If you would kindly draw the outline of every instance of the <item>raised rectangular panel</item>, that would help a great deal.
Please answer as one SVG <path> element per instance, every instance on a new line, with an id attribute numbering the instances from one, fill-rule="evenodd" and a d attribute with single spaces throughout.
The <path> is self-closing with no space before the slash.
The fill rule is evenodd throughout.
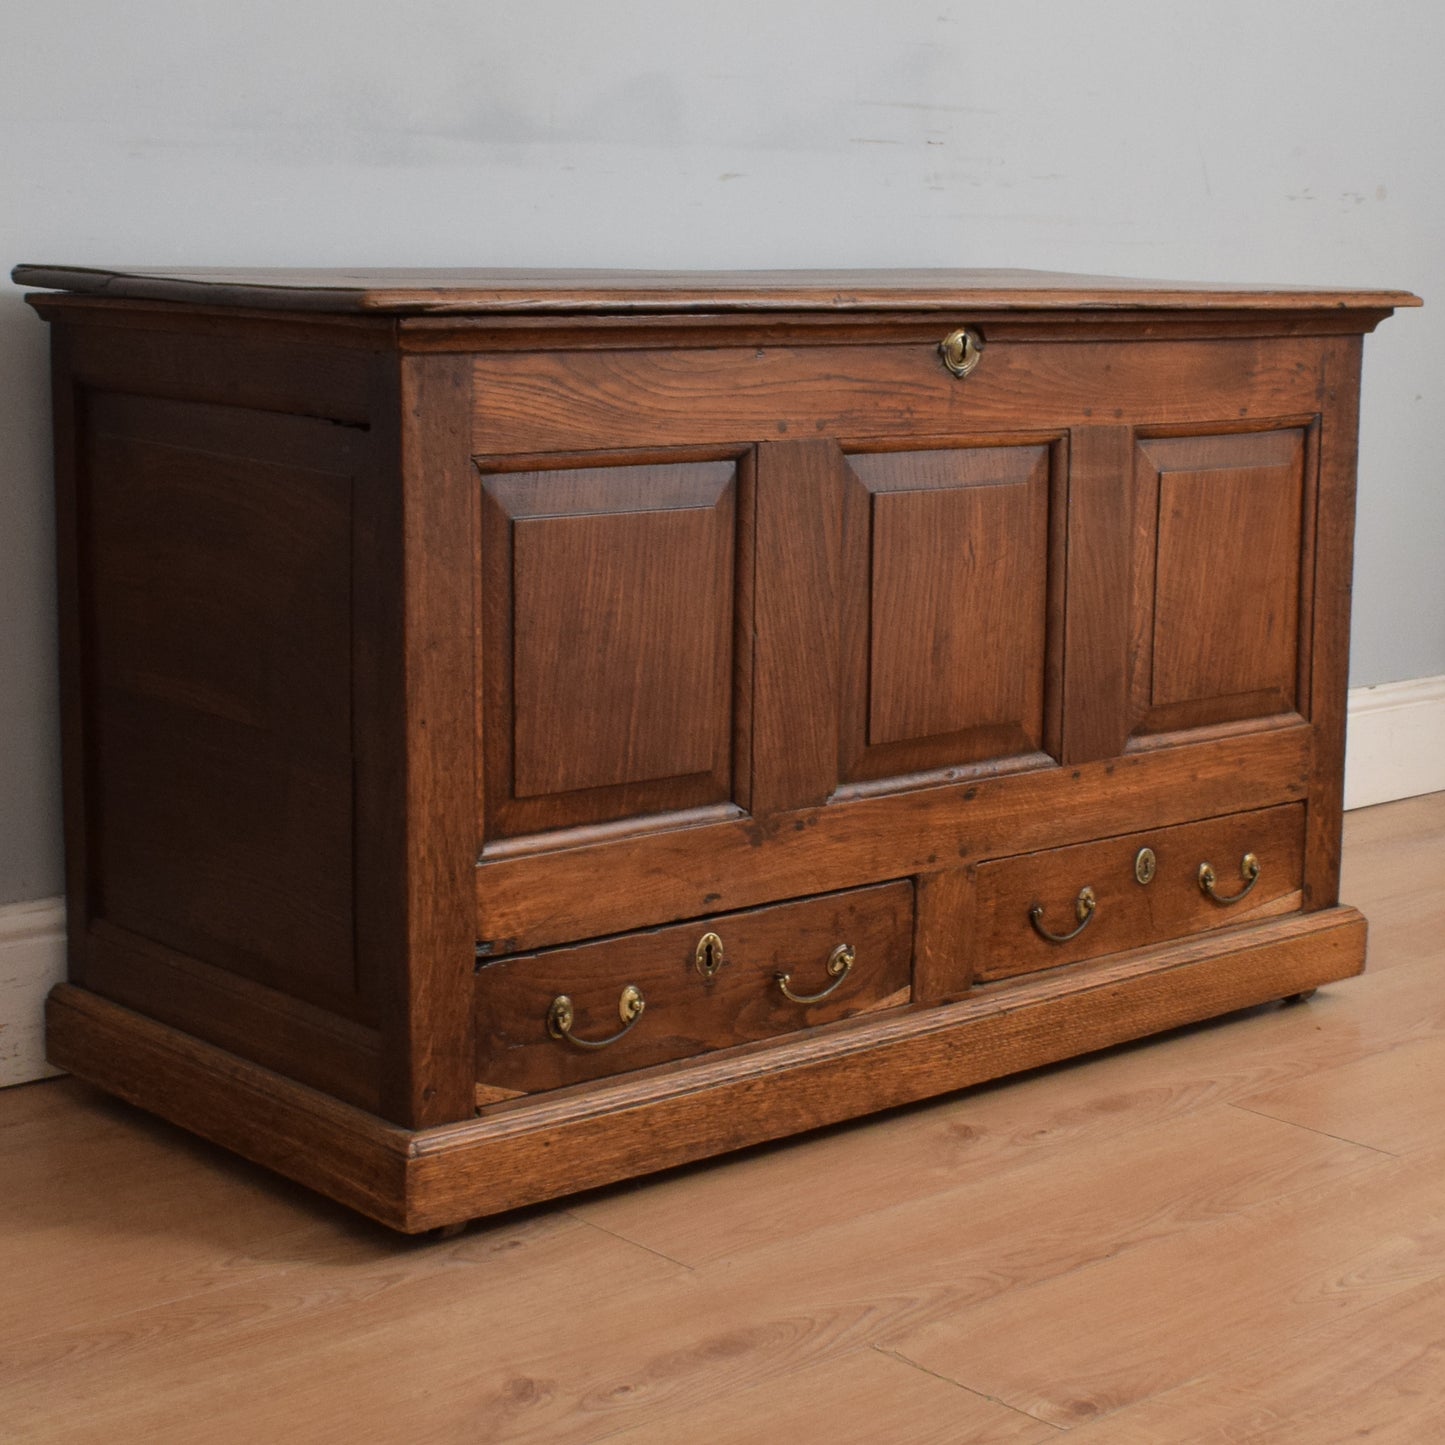
<path id="1" fill-rule="evenodd" d="M 707 559 L 716 551 L 715 520 L 710 513 L 688 510 L 523 520 L 515 523 L 515 791 L 522 798 L 707 772 L 713 761 L 719 664 L 726 642 L 727 598 L 708 581 Z"/>
<path id="2" fill-rule="evenodd" d="M 500 837 L 725 801 L 731 793 L 737 479 L 736 462 L 711 460 L 489 474 L 483 482 L 483 733 L 486 738 L 486 836 Z"/>
<path id="3" fill-rule="evenodd" d="M 850 454 L 844 577 L 845 598 L 844 777 L 855 781 L 1041 751 L 1047 748 L 1051 553 L 1050 446 L 1035 443 Z"/>
<path id="4" fill-rule="evenodd" d="M 90 399 L 81 485 L 89 577 L 83 622 L 91 642 L 86 692 L 96 765 L 90 793 L 89 903 L 93 919 L 290 994 L 339 1010 L 356 1009 L 353 874 L 352 624 L 353 477 L 362 444 L 355 433 L 311 418 L 95 393 Z"/>
<path id="5" fill-rule="evenodd" d="M 1300 623 L 1309 577 L 1304 561 L 1311 500 L 1305 463 L 1306 433 L 1293 429 L 1228 435 L 1147 439 L 1138 445 L 1135 492 L 1140 512 L 1136 558 L 1134 708 L 1138 732 L 1155 732 L 1300 711 L 1305 662 Z"/>
<path id="6" fill-rule="evenodd" d="M 1161 475 L 1157 577 L 1154 618 L 1152 703 L 1156 706 L 1264 692 L 1275 694 L 1285 706 L 1294 705 L 1297 674 L 1300 505 L 1300 478 L 1296 468 L 1240 468 L 1223 473 L 1185 471 Z"/>

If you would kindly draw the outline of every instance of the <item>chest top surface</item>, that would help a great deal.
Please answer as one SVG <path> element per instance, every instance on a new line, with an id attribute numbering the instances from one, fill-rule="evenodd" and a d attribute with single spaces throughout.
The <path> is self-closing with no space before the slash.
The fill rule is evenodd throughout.
<path id="1" fill-rule="evenodd" d="M 977 314 L 1010 310 L 1274 311 L 1387 309 L 1422 304 L 1409 292 L 1371 288 L 1318 288 L 1167 281 L 1004 269 L 651 271 L 600 269 L 440 268 L 106 268 L 23 263 L 11 272 L 16 283 L 98 297 L 289 310 L 404 315 L 681 315 L 724 312 L 898 313 L 966 309 Z"/>

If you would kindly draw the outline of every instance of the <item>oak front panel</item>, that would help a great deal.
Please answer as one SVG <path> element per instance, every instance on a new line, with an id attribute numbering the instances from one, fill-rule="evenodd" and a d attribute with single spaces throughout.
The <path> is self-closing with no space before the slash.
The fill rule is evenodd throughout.
<path id="1" fill-rule="evenodd" d="M 909 1001 L 914 889 L 903 881 L 814 898 L 488 963 L 476 975 L 478 1078 L 490 1089 L 528 1091 L 551 1088 L 791 1032 Z M 575 1043 L 548 1032 L 549 1009 L 560 995 L 571 1000 Z M 629 986 L 640 993 L 644 1007 L 624 1033 L 619 1000 Z M 829 974 L 829 961 L 845 946 L 853 960 L 840 973 Z M 777 976 L 786 975 L 791 992 L 810 1002 L 787 998 Z M 698 946 L 711 935 L 711 947 L 699 968 Z M 600 1049 L 583 1046 L 616 1037 Z"/>
<path id="2" fill-rule="evenodd" d="M 1049 625 L 1050 523 L 1050 448 L 1045 445 L 977 445 L 914 451 L 853 452 L 847 455 L 843 583 L 843 676 L 840 739 L 843 781 L 870 779 L 1041 751 L 1045 747 Z"/>
<path id="3" fill-rule="evenodd" d="M 1135 471 L 1136 523 L 1132 705 L 1136 733 L 1153 733 L 1276 714 L 1305 712 L 1307 657 L 1299 619 L 1308 612 L 1310 579 L 1305 550 L 1313 497 L 1306 464 L 1306 433 L 1301 428 L 1227 435 L 1150 438 L 1137 442 Z"/>
<path id="4" fill-rule="evenodd" d="M 1317 338 L 1247 338 L 1172 342 L 1128 341 L 1036 342 L 990 338 L 977 369 L 963 382 L 950 375 L 940 360 L 937 341 L 966 318 L 940 319 L 937 340 L 884 343 L 884 331 L 870 345 L 682 345 L 641 349 L 592 350 L 568 347 L 524 353 L 492 353 L 476 358 L 473 449 L 488 454 L 727 444 L 741 438 L 788 440 L 835 436 L 911 438 L 1094 424 L 1121 417 L 1143 427 L 1312 414 L 1320 408 Z"/>
<path id="5" fill-rule="evenodd" d="M 1292 804 L 985 863 L 976 868 L 976 949 L 974 977 L 981 981 L 1032 972 L 1297 910 L 1301 907 L 1305 808 Z M 1201 889 L 1198 870 L 1206 862 L 1214 870 L 1216 899 Z M 1258 876 L 1250 883 L 1241 866 L 1250 854 L 1258 861 Z M 1079 907 L 1080 895 L 1087 888 L 1093 900 L 1092 911 Z M 1154 855 L 1146 870 L 1137 860 L 1146 847 Z M 1068 941 L 1056 942 L 1041 936 L 1040 928 Z"/>
<path id="6" fill-rule="evenodd" d="M 482 721 L 485 837 L 496 838 L 727 801 L 732 796 L 733 684 L 739 468 L 734 460 L 706 460 L 484 474 L 482 529 Z"/>

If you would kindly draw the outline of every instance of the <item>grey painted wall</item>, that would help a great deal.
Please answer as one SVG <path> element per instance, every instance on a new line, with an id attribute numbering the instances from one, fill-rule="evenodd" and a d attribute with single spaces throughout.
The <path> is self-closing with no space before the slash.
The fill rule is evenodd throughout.
<path id="1" fill-rule="evenodd" d="M 1092 3 L 824 0 L 349 0 L 54 1 L 7 8 L 0 34 L 0 260 L 99 264 L 1011 265 L 1166 277 L 1393 285 L 1445 302 L 1445 90 L 1445 9 L 1434 0 L 1376 0 L 1370 7 L 1319 0 L 1096 0 Z M 60 891 L 44 330 L 11 288 L 0 284 L 0 903 Z M 1445 389 L 1445 327 L 1432 311 L 1399 315 L 1367 344 L 1353 677 L 1360 684 L 1445 673 L 1445 492 L 1436 475 L 1433 426 Z"/>

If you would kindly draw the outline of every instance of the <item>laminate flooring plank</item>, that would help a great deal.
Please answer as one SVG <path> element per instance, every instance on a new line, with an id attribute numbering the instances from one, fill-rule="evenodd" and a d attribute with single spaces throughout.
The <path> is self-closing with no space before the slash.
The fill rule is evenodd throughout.
<path id="1" fill-rule="evenodd" d="M 1344 895 L 1371 918 L 1370 970 L 1296 1008 L 1265 1007 L 812 1137 L 488 1223 L 445 1243 L 401 1239 L 303 1190 L 66 1079 L 0 1091 L 0 1271 L 8 1290 L 0 1327 L 0 1385 L 7 1439 L 182 1442 L 535 1441 L 750 1439 L 993 1439 L 945 1431 L 950 1407 L 1027 1443 L 1068 1432 L 1090 1445 L 1373 1439 L 1420 1445 L 1445 1436 L 1439 1417 L 1445 1266 L 1445 1149 L 1430 1111 L 1445 1039 L 1445 925 L 1437 882 L 1445 874 L 1445 793 L 1347 816 Z"/>
<path id="2" fill-rule="evenodd" d="M 18 1110 L 2 1109 L 7 1122 L 0 1130 L 0 1214 L 0 1270 L 6 1307 L 0 1311 L 0 1358 L 13 1345 L 82 1320 L 96 1327 L 111 1318 L 249 1280 L 263 1282 L 305 1259 L 343 1265 L 392 1253 L 394 1236 L 349 1211 L 70 1079 L 16 1090 Z"/>
<path id="3" fill-rule="evenodd" d="M 1278 1341 L 1351 1315 L 1421 1283 L 1445 1289 L 1445 1152 L 1386 1162 L 1349 1179 L 1279 1199 L 1133 1249 L 883 1341 L 901 1357 L 1066 1429 L 1180 1385 L 1211 1370 L 1230 1354 L 1268 1352 Z"/>
<path id="4" fill-rule="evenodd" d="M 1345 816 L 1341 896 L 1362 909 L 1371 923 L 1367 972 L 1377 974 L 1422 956 L 1440 957 L 1445 924 L 1445 791 L 1352 812 Z"/>
<path id="5" fill-rule="evenodd" d="M 900 1285 L 910 1294 L 942 1289 L 958 1307 L 1101 1260 L 1266 1201 L 1380 1169 L 1385 1156 L 1225 1107 L 1103 1140 L 1089 1139 L 1032 1154 L 1009 1169 L 977 1171 L 940 1194 L 912 1199 L 903 1180 L 894 1206 L 870 1215 L 802 1231 L 810 1209 L 807 1195 L 796 1201 L 797 1233 L 781 1232 L 770 1245 L 731 1256 L 703 1278 L 726 1276 L 731 1282 L 779 1280 L 801 1301 L 835 1302 Z M 839 1278 L 838 1260 L 850 1262 Z"/>
<path id="6" fill-rule="evenodd" d="M 1244 1359 L 1230 1359 L 1221 1370 L 1066 1433 L 1070 1445 L 1183 1445 L 1323 1445 L 1367 1439 L 1374 1445 L 1423 1445 L 1445 1439 L 1445 1291 L 1437 1281 L 1429 1281 L 1324 1328 L 1282 1339 Z"/>
<path id="7" fill-rule="evenodd" d="M 1412 1041 L 1445 1036 L 1445 995 L 1434 985 L 1445 947 L 1445 892 L 1436 885 L 1445 868 L 1445 793 L 1346 816 L 1347 897 L 1364 907 L 1372 922 L 1368 974 L 1324 989 L 1304 1007 L 1266 1006 L 973 1090 L 895 1114 L 609 1191 L 574 1207 L 580 1217 L 695 1265 L 762 1244 L 793 1228 L 801 1231 L 887 1207 L 895 1195 L 948 1189 L 960 1170 L 991 1169 L 1033 1148 L 1052 1148 L 1082 1134 L 1102 1137 L 1233 1100 Z M 1391 812 L 1403 814 L 1406 827 L 1399 845 L 1388 826 Z M 1409 861 L 1410 886 L 1398 896 L 1401 849 Z M 813 1201 L 808 1219 L 796 1221 L 793 1202 L 805 1195 Z"/>
<path id="8" fill-rule="evenodd" d="M 656 1341 L 655 1318 L 646 1312 L 658 1282 L 683 1277 L 681 1268 L 556 1213 L 544 1212 L 438 1245 L 404 1241 L 368 1262 L 306 1261 L 272 1280 L 250 1282 L 138 1311 L 96 1327 L 81 1324 L 7 1348 L 2 1376 L 7 1426 L 20 1437 L 79 1445 L 137 1441 L 189 1445 L 202 1438 L 234 1445 L 323 1442 L 535 1439 L 590 1442 L 616 1421 L 609 1401 L 576 1397 L 566 1361 L 591 1349 L 610 1357 L 615 1336 L 597 1326 L 611 1316 L 649 1322 L 644 1334 Z M 560 1355 L 560 1373 L 542 1378 L 526 1363 Z M 540 1415 L 540 1434 L 528 1427 Z"/>
<path id="9" fill-rule="evenodd" d="M 944 1194 L 969 1177 L 987 1177 L 1032 1153 L 1103 1141 L 1260 1093 L 1312 1073 L 1414 1040 L 1445 1037 L 1445 997 L 1435 985 L 1439 966 L 1422 959 L 1415 967 L 1368 979 L 1368 1007 L 1356 998 L 1357 980 L 1323 991 L 1307 1004 L 1283 1008 L 1273 1005 L 1031 1073 L 879 1118 L 610 1190 L 571 1206 L 578 1216 L 692 1266 L 734 1256 L 777 1240 L 883 1211 L 900 1201 Z"/>
<path id="10" fill-rule="evenodd" d="M 1240 1106 L 1277 1119 L 1394 1154 L 1445 1149 L 1445 1035 L 1407 1042 L 1384 1052 L 1367 1055 L 1334 1068 L 1318 1070 L 1291 1082 L 1239 1099 Z"/>
<path id="11" fill-rule="evenodd" d="M 1185 1085 L 1109 1090 L 1080 1102 L 1059 1099 L 1057 1088 L 1038 1077 L 1011 1088 L 989 1087 L 961 1098 L 900 1111 L 862 1124 L 851 1124 L 603 1192 L 570 1205 L 575 1216 L 698 1268 L 789 1239 L 805 1240 L 825 1228 L 878 1217 L 894 1208 L 943 1199 L 967 1183 L 1026 1163 L 1042 1149 L 1095 1146 L 1113 1136 L 1184 1116 L 1208 1103 L 1209 1086 Z"/>
<path id="12" fill-rule="evenodd" d="M 1034 1169 L 1046 1180 L 1089 1171 L 1100 1157 L 1159 1157 L 1159 1140 L 1198 1135 L 1209 1147 L 1234 1125 L 1226 1114 L 1210 1119 L 1210 1111 L 1229 1099 L 1237 1085 L 1250 1089 L 1288 1074 L 1281 1069 L 1277 1040 L 1264 1068 L 1209 1078 L 1206 1055 L 1199 1065 L 1162 1073 L 1145 1058 L 1116 1053 L 1070 1068 L 1068 1082 L 1054 1069 L 875 1121 L 603 1193 L 571 1206 L 576 1216 L 695 1268 L 726 1259 L 735 1264 L 747 1254 L 795 1241 L 812 1248 L 825 1230 L 892 1232 L 888 1213 L 902 1208 L 911 1218 L 982 1207 L 1012 1191 L 1005 1181 L 1013 1169 Z"/>
<path id="13" fill-rule="evenodd" d="M 603 1437 L 611 1445 L 675 1445 L 692 1440 L 713 1445 L 757 1445 L 764 1441 L 826 1442 L 830 1445 L 873 1445 L 889 1440 L 917 1445 L 1042 1445 L 1063 1438 L 1057 1428 L 987 1400 L 878 1351 L 866 1347 L 802 1372 L 713 1401 L 684 1415 L 667 1414 L 641 1426 Z"/>
<path id="14" fill-rule="evenodd" d="M 652 1411 L 691 1412 L 853 1352 L 887 1332 L 949 1321 L 971 1303 L 1223 1216 L 1257 1201 L 1375 1168 L 1376 1154 L 1235 1110 L 1160 1125 L 1117 1157 L 1087 1144 L 1037 1157 L 1010 1175 L 978 1178 L 946 1199 L 901 1205 L 886 1218 L 824 1229 L 698 1273 L 558 1214 L 540 1214 L 555 1228 L 510 1244 L 487 1229 L 461 1239 L 437 1268 L 423 1250 L 361 1265 L 325 1264 L 129 1317 L 92 1338 L 81 1325 L 60 1343 L 48 1336 L 28 1350 L 22 1403 L 67 1400 L 66 1427 L 97 1421 L 119 1438 L 156 1430 L 158 1419 L 192 1417 L 202 1403 L 235 1439 L 257 1420 L 302 1440 L 315 1424 L 294 1359 L 298 1341 L 346 1385 L 347 1408 L 381 1427 L 439 1433 L 483 1420 L 495 1423 L 497 1440 L 550 1442 L 588 1441 L 610 1430 L 644 1424 Z M 128 1388 L 139 1352 L 148 1357 L 144 1396 Z M 77 1356 L 86 1359 L 84 1376 L 61 1389 Z"/>

